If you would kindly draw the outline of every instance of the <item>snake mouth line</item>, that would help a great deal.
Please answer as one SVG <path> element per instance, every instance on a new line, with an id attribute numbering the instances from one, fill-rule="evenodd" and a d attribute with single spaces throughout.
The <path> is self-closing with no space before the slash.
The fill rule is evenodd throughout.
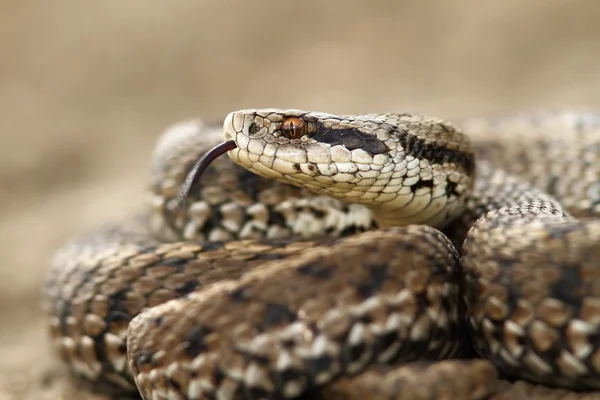
<path id="1" fill-rule="evenodd" d="M 207 151 L 193 167 L 188 173 L 176 198 L 175 198 L 173 203 L 167 207 L 172 211 L 176 211 L 182 208 L 189 194 L 195 187 L 200 180 L 202 175 L 206 169 L 215 159 L 236 148 L 238 144 L 233 140 L 229 140 L 219 144 Z"/>

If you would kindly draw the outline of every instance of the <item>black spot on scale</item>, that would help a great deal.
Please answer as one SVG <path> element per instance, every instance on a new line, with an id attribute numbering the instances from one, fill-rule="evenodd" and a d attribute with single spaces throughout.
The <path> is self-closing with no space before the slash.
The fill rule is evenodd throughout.
<path id="1" fill-rule="evenodd" d="M 295 369 L 289 368 L 290 369 L 279 370 L 279 372 L 276 368 L 273 372 L 274 378 L 273 380 L 277 387 L 279 392 L 283 392 L 285 385 L 290 382 L 308 382 L 308 376 L 306 371 L 300 371 Z M 310 371 L 310 360 L 306 362 L 308 367 Z"/>
<path id="2" fill-rule="evenodd" d="M 324 218 L 326 214 L 325 213 L 323 210 L 320 210 L 313 207 L 309 207 L 310 212 L 317 218 L 320 219 Z"/>
<path id="3" fill-rule="evenodd" d="M 282 304 L 272 303 L 267 303 L 265 307 L 264 316 L 262 325 L 265 330 L 275 325 L 282 325 L 293 322 L 297 319 L 296 313 L 291 310 L 286 306 Z"/>
<path id="4" fill-rule="evenodd" d="M 411 186 L 411 188 L 413 191 L 414 192 L 418 190 L 419 189 L 426 187 L 431 189 L 434 186 L 433 181 L 434 180 L 425 180 L 421 179 Z"/>
<path id="5" fill-rule="evenodd" d="M 370 297 L 380 290 L 386 280 L 387 276 L 387 265 L 373 265 L 371 266 L 366 266 L 367 271 L 370 278 L 368 281 L 361 283 L 357 286 L 357 290 L 359 294 L 362 298 L 366 299 Z"/>
<path id="6" fill-rule="evenodd" d="M 459 196 L 459 194 L 456 190 L 457 186 L 457 183 L 447 180 L 446 191 L 445 190 L 446 195 L 450 195 Z"/>
<path id="7" fill-rule="evenodd" d="M 197 356 L 201 353 L 207 349 L 203 341 L 205 336 L 213 332 L 209 329 L 201 325 L 197 325 L 187 331 L 183 339 L 187 346 L 185 350 L 188 355 L 193 358 Z"/>
<path id="8" fill-rule="evenodd" d="M 576 310 L 580 309 L 582 306 L 582 300 L 584 296 L 581 288 L 585 288 L 585 285 L 581 278 L 581 274 L 579 268 L 565 265 L 561 269 L 561 278 L 550 287 L 550 296 L 566 304 Z"/>
<path id="9" fill-rule="evenodd" d="M 345 237 L 366 231 L 365 230 L 364 228 L 360 228 L 356 226 L 351 225 L 346 227 L 339 233 L 340 238 L 341 237 Z M 333 231 L 329 232 L 327 233 L 333 233 Z"/>
<path id="10" fill-rule="evenodd" d="M 116 322 L 129 322 L 132 317 L 129 313 L 128 304 L 129 304 L 127 296 L 129 292 L 129 289 L 125 288 L 116 292 L 109 296 L 109 306 L 110 312 L 106 319 L 109 323 Z"/>
<path id="11" fill-rule="evenodd" d="M 321 279 L 330 279 L 334 272 L 333 266 L 326 266 L 322 265 L 319 261 L 307 264 L 297 269 L 297 273 L 304 275 Z"/>
<path id="12" fill-rule="evenodd" d="M 342 350 L 342 360 L 345 370 L 349 365 L 358 361 L 363 355 L 367 350 L 367 345 L 364 343 L 360 343 L 353 345 L 346 343 Z M 369 358 L 373 359 L 373 355 Z"/>
<path id="13" fill-rule="evenodd" d="M 202 246 L 202 251 L 205 252 L 216 250 L 220 250 L 224 248 L 224 243 L 220 242 L 204 242 L 200 245 Z M 188 260 L 189 264 L 190 260 Z"/>
<path id="14" fill-rule="evenodd" d="M 167 378 L 168 381 L 171 386 L 177 391 L 181 391 L 182 388 L 180 384 L 175 380 L 171 378 Z"/>
<path id="15" fill-rule="evenodd" d="M 269 214 L 269 218 L 268 223 L 270 226 L 274 225 L 282 227 L 286 227 L 286 221 L 284 217 L 278 212 L 277 212 L 272 208 L 274 207 L 269 207 L 268 210 Z"/>
<path id="16" fill-rule="evenodd" d="M 110 297 L 111 305 L 109 307 L 111 310 L 105 318 L 106 323 L 106 328 L 104 329 L 96 335 L 92 336 L 93 340 L 94 349 L 98 360 L 102 360 L 103 370 L 112 370 L 113 366 L 109 362 L 110 358 L 106 353 L 107 349 L 105 345 L 104 334 L 108 331 L 122 329 L 127 327 L 132 318 L 132 316 L 126 311 L 125 300 L 121 301 L 116 301 L 114 297 Z M 118 351 L 120 354 L 125 355 L 127 351 L 125 343 L 123 343 L 119 346 Z"/>
<path id="17" fill-rule="evenodd" d="M 236 303 L 241 303 L 246 301 L 250 298 L 251 294 L 251 288 L 246 286 L 242 286 L 230 292 L 228 296 L 230 300 Z"/>
<path id="18" fill-rule="evenodd" d="M 226 377 L 226 375 L 222 369 L 217 365 L 214 369 L 213 372 L 213 377 L 214 383 L 217 387 Z"/>
<path id="19" fill-rule="evenodd" d="M 139 369 L 143 368 L 144 366 L 151 365 L 153 353 L 150 351 L 146 349 L 142 349 L 134 355 L 133 360 L 134 365 Z"/>
<path id="20" fill-rule="evenodd" d="M 334 361 L 332 357 L 327 355 L 323 355 L 315 358 L 309 358 L 305 363 L 311 377 L 314 380 L 316 376 L 324 372 L 331 371 L 332 367 Z"/>
<path id="21" fill-rule="evenodd" d="M 180 296 L 184 296 L 194 291 L 198 286 L 198 282 L 193 280 L 190 280 L 175 289 L 175 292 Z"/>
<path id="22" fill-rule="evenodd" d="M 222 214 L 218 207 L 213 206 L 209 217 L 204 224 L 201 231 L 203 234 L 207 235 L 213 230 L 221 227 L 222 220 L 224 219 Z"/>
<path id="23" fill-rule="evenodd" d="M 397 344 L 398 341 L 400 340 L 396 331 L 391 331 L 393 332 L 388 332 L 377 338 L 376 347 L 375 352 L 378 354 L 382 353 L 386 351 Z M 392 361 L 395 358 L 396 354 L 391 357 Z"/>

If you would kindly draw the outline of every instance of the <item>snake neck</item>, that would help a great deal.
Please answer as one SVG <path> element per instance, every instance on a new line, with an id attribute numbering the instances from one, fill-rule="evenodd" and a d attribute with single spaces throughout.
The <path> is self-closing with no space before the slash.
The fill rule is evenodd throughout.
<path id="1" fill-rule="evenodd" d="M 422 224 L 431 226 L 437 228 L 444 228 L 449 222 L 464 212 L 465 206 L 462 201 L 429 201 L 426 199 L 418 199 L 408 204 L 399 204 L 394 202 L 377 205 L 365 206 L 371 211 L 372 217 L 379 228 L 386 228 L 416 224 Z"/>

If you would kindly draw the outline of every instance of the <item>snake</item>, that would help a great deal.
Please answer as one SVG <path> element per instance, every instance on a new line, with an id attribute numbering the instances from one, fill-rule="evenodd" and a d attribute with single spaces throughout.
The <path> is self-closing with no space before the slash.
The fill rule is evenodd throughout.
<path id="1" fill-rule="evenodd" d="M 50 345 L 73 385 L 115 398 L 155 400 L 246 399 L 453 399 L 548 398 L 549 393 L 594 397 L 600 388 L 600 114 L 593 111 L 543 110 L 501 116 L 462 118 L 454 122 L 414 113 L 338 115 L 320 112 L 271 108 L 233 111 L 218 123 L 194 118 L 169 126 L 156 142 L 146 200 L 132 216 L 74 236 L 56 252 L 44 284 L 44 301 Z"/>

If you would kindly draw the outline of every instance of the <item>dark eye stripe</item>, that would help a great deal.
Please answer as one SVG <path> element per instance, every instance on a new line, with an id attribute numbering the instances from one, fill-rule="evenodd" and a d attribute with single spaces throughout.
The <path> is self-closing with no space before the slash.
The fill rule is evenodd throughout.
<path id="1" fill-rule="evenodd" d="M 354 128 L 340 129 L 320 128 L 312 138 L 317 141 L 323 143 L 327 143 L 332 145 L 342 145 L 350 150 L 361 149 L 371 154 L 371 155 L 382 154 L 389 150 L 385 144 L 379 140 L 363 133 L 359 130 Z"/>
<path id="2" fill-rule="evenodd" d="M 420 159 L 426 159 L 435 164 L 443 164 L 450 163 L 460 165 L 469 173 L 473 173 L 474 169 L 474 158 L 472 154 L 446 148 L 446 147 L 428 143 L 418 137 L 398 128 L 389 133 L 394 136 L 407 155 Z M 350 150 L 361 149 L 372 155 L 383 154 L 390 151 L 386 144 L 372 136 L 364 133 L 355 128 L 346 128 L 340 129 L 320 127 L 312 137 L 316 141 L 329 144 L 333 146 L 337 145 L 341 145 Z"/>

